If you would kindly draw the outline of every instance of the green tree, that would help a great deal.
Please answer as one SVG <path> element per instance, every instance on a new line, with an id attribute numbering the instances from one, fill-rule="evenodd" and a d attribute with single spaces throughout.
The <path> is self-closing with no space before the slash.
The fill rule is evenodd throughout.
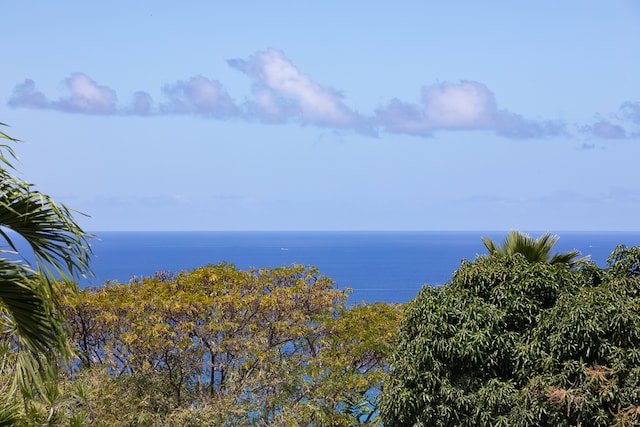
<path id="1" fill-rule="evenodd" d="M 608 258 L 607 261 L 609 267 L 607 272 L 610 276 L 620 278 L 634 278 L 640 276 L 640 247 L 628 247 L 625 245 L 618 245 L 613 251 Z"/>
<path id="2" fill-rule="evenodd" d="M 485 246 L 489 251 L 490 255 L 511 255 L 517 253 L 523 254 L 529 262 L 547 262 L 551 264 L 560 263 L 564 263 L 573 266 L 588 259 L 588 257 L 578 258 L 581 252 L 574 250 L 564 253 L 557 253 L 551 256 L 551 252 L 552 248 L 558 240 L 560 236 L 552 235 L 548 232 L 536 239 L 524 233 L 512 230 L 506 237 L 500 246 L 496 245 L 490 237 L 481 237 Z"/>
<path id="3" fill-rule="evenodd" d="M 63 327 L 63 318 L 60 314 L 60 302 L 57 296 L 61 288 L 71 286 L 68 282 L 77 275 L 90 274 L 89 263 L 91 253 L 88 241 L 89 237 L 76 223 L 70 210 L 35 189 L 33 185 L 16 176 L 11 161 L 17 159 L 11 147 L 0 143 L 0 239 L 5 243 L 0 250 L 0 355 L 4 360 L 0 368 L 0 404 L 10 408 L 18 400 L 15 393 L 21 393 L 24 403 L 36 395 L 45 396 L 50 390 L 49 380 L 55 372 L 56 357 L 68 358 L 70 353 Z M 30 253 L 20 253 L 17 248 L 17 239 L 23 239 L 30 249 Z M 0 137 L 13 142 L 18 141 L 0 130 Z M 28 258 L 34 258 L 34 263 L 27 262 Z M 9 410 L 2 413 L 9 414 L 14 411 Z"/>
<path id="4" fill-rule="evenodd" d="M 640 249 L 615 250 L 608 268 L 604 270 L 587 261 L 574 270 L 562 263 L 554 264 L 527 261 L 522 254 L 477 257 L 473 262 L 464 261 L 449 283 L 440 288 L 426 287 L 406 306 L 395 350 L 390 359 L 390 374 L 384 385 L 380 405 L 381 416 L 386 425 L 403 426 L 587 426 L 638 425 L 640 421 L 640 278 L 632 274 Z"/>

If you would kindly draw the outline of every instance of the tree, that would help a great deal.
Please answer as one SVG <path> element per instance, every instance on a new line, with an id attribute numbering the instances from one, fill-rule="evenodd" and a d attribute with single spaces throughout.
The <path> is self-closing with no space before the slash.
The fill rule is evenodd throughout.
<path id="1" fill-rule="evenodd" d="M 33 185 L 15 176 L 11 159 L 16 160 L 15 154 L 11 147 L 0 143 L 0 238 L 4 243 L 0 253 L 0 352 L 4 362 L 0 370 L 0 397 L 0 405 L 10 405 L 11 398 L 19 391 L 26 397 L 31 397 L 35 394 L 46 394 L 47 388 L 46 379 L 51 377 L 57 356 L 69 357 L 70 353 L 63 327 L 63 319 L 60 315 L 60 302 L 57 295 L 60 288 L 71 286 L 69 281 L 81 274 L 90 274 L 89 263 L 91 252 L 88 241 L 90 237 L 76 223 L 70 210 L 35 189 Z M 30 254 L 19 253 L 16 244 L 17 239 L 23 239 L 31 250 Z M 19 141 L 0 131 L 0 137 L 13 142 Z M 35 260 L 33 265 L 26 260 L 31 257 Z"/>
<path id="2" fill-rule="evenodd" d="M 485 246 L 489 251 L 490 255 L 511 255 L 517 253 L 522 253 L 529 262 L 547 262 L 551 264 L 560 263 L 564 263 L 573 266 L 588 259 L 588 257 L 578 258 L 581 252 L 574 250 L 564 253 L 557 253 L 552 256 L 550 254 L 552 248 L 558 240 L 560 236 L 552 235 L 548 232 L 534 240 L 531 236 L 514 230 L 509 233 L 499 248 L 490 237 L 481 237 Z"/>
<path id="3" fill-rule="evenodd" d="M 394 351 L 390 359 L 390 374 L 384 384 L 380 405 L 381 416 L 386 425 L 409 426 L 586 426 L 639 425 L 640 414 L 640 278 L 633 273 L 639 249 L 614 250 L 608 269 L 601 269 L 587 261 L 574 270 L 561 263 L 530 262 L 521 254 L 477 257 L 473 262 L 464 261 L 448 284 L 438 288 L 426 287 L 406 307 Z"/>
<path id="4" fill-rule="evenodd" d="M 275 425 L 290 426 L 317 425 L 378 425 L 375 398 L 386 372 L 386 356 L 391 351 L 400 316 L 400 307 L 384 304 L 345 306 L 346 292 L 334 288 L 334 282 L 314 268 L 297 265 L 244 271 L 222 262 L 173 275 L 162 275 L 125 284 L 108 283 L 98 288 L 81 290 L 67 300 L 66 315 L 80 359 L 72 376 L 89 385 L 92 396 L 78 405 L 76 415 L 86 420 L 97 419 L 97 426 L 124 422 L 133 425 Z"/>
<path id="5" fill-rule="evenodd" d="M 609 256 L 607 260 L 609 267 L 607 272 L 610 276 L 620 278 L 635 278 L 640 276 L 640 247 L 628 247 L 625 245 L 618 245 Z"/>

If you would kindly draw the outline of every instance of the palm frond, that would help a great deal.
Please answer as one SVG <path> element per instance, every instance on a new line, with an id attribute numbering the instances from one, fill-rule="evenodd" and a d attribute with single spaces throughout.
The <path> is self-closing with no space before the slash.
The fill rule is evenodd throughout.
<path id="1" fill-rule="evenodd" d="M 33 185 L 13 175 L 10 171 L 15 170 L 9 159 L 17 159 L 12 147 L 0 143 L 0 238 L 9 249 L 0 249 L 0 337 L 8 347 L 13 365 L 9 377 L 11 387 L 4 388 L 3 393 L 11 394 L 20 389 L 24 398 L 49 396 L 57 366 L 57 356 L 67 360 L 71 352 L 65 333 L 57 299 L 57 289 L 69 286 L 74 278 L 92 274 L 89 264 L 92 253 L 89 239 L 93 237 L 82 230 L 75 220 L 73 214 L 77 213 L 36 190 Z M 29 246 L 31 254 L 19 253 L 14 240 L 14 233 L 22 238 Z M 0 138 L 14 142 L 18 140 L 0 131 Z M 28 263 L 26 256 L 36 259 L 33 265 Z"/>
<path id="2" fill-rule="evenodd" d="M 490 255 L 512 255 L 518 253 L 524 255 L 529 262 L 556 263 L 564 263 L 573 266 L 588 259 L 587 257 L 577 259 L 580 255 L 580 251 L 574 250 L 564 253 L 558 253 L 552 256 L 550 254 L 553 247 L 560 238 L 556 235 L 552 235 L 548 232 L 536 239 L 527 234 L 513 230 L 507 234 L 499 248 L 490 237 L 482 237 L 482 240 Z"/>
<path id="3" fill-rule="evenodd" d="M 84 233 L 73 218 L 72 211 L 65 206 L 57 204 L 47 196 L 33 189 L 31 184 L 11 176 L 4 171 L 0 171 L 0 225 L 17 233 L 26 240 L 33 252 L 39 267 L 51 267 L 59 277 L 65 280 L 75 277 L 91 274 L 89 263 L 92 253 L 89 240 L 92 236 Z M 15 250 L 15 246 L 8 234 L 3 231 L 0 234 L 10 247 Z"/>
<path id="4" fill-rule="evenodd" d="M 572 267 L 587 261 L 591 258 L 588 256 L 580 257 L 581 253 L 575 249 L 565 253 L 560 253 L 554 254 L 552 258 L 548 262 L 552 264 L 559 263 L 565 263 Z"/>
<path id="5" fill-rule="evenodd" d="M 496 245 L 490 237 L 481 237 L 481 239 L 483 243 L 491 255 L 495 255 L 500 252 L 499 251 L 498 247 Z"/>
<path id="6" fill-rule="evenodd" d="M 26 267 L 24 262 L 0 259 L 0 309 L 10 316 L 4 316 L 3 329 L 15 333 L 20 337 L 22 344 L 34 352 L 49 352 L 60 345 L 57 335 L 59 328 L 55 326 L 54 309 L 51 303 L 41 291 L 41 285 L 42 277 Z"/>
<path id="7" fill-rule="evenodd" d="M 10 160 L 4 154 L 5 150 L 9 155 L 9 157 L 13 158 L 14 160 L 18 158 L 14 150 L 9 146 L 5 144 L 0 144 L 0 162 L 10 169 L 14 169 L 14 168 Z M 13 142 L 19 142 L 21 141 L 8 135 L 2 131 L 0 131 L 0 139 L 6 139 Z M 0 122 L 0 126 L 9 126 L 4 123 Z"/>
<path id="8" fill-rule="evenodd" d="M 17 402 L 13 401 L 7 401 L 4 399 L 8 396 L 3 396 L 4 398 L 0 398 L 0 427 L 18 426 L 21 418 L 17 415 L 20 413 L 20 407 Z"/>

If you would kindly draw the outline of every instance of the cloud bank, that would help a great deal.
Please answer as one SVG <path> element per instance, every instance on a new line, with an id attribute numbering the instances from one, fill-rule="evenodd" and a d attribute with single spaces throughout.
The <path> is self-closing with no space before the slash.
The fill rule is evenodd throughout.
<path id="1" fill-rule="evenodd" d="M 363 114 L 350 108 L 339 91 L 320 84 L 299 69 L 280 50 L 271 49 L 254 54 L 246 59 L 236 58 L 227 60 L 228 65 L 247 76 L 251 81 L 251 96 L 239 102 L 233 99 L 220 81 L 200 75 L 170 83 L 160 89 L 161 99 L 157 103 L 147 91 L 140 90 L 128 97 L 128 102 L 120 104 L 115 90 L 100 84 L 84 73 L 75 73 L 63 80 L 69 95 L 56 99 L 51 99 L 37 89 L 34 81 L 28 78 L 16 86 L 7 104 L 12 107 L 46 109 L 78 114 L 155 116 L 160 115 L 191 115 L 220 120 L 231 119 L 272 123 L 293 123 L 353 131 L 373 136 L 380 132 L 428 137 L 439 131 L 488 131 L 504 137 L 516 139 L 540 138 L 567 134 L 566 124 L 559 120 L 532 120 L 498 106 L 495 95 L 486 85 L 476 81 L 446 82 L 422 87 L 418 104 L 393 99 L 368 114 Z M 622 122 L 640 127 L 640 103 L 626 102 L 620 108 L 619 123 L 602 120 L 578 127 L 579 132 L 606 139 L 636 137 L 640 133 L 626 130 Z"/>

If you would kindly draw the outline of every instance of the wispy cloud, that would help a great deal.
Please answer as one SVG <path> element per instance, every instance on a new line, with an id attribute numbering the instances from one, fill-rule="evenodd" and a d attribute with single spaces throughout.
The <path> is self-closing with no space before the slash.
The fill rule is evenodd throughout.
<path id="1" fill-rule="evenodd" d="M 608 119 L 598 118 L 593 124 L 577 125 L 578 131 L 584 134 L 603 139 L 621 139 L 636 138 L 640 137 L 640 102 L 634 102 L 626 101 L 620 107 L 618 113 L 613 115 Z"/>
<path id="2" fill-rule="evenodd" d="M 588 133 L 600 138 L 609 139 L 619 139 L 624 138 L 628 135 L 626 131 L 621 125 L 614 124 L 609 121 L 605 120 L 601 120 L 590 125 L 584 125 L 579 128 L 581 132 Z"/>
<path id="3" fill-rule="evenodd" d="M 622 114 L 625 119 L 628 120 L 636 125 L 640 126 L 640 102 L 629 102 L 629 101 L 622 104 L 621 109 Z"/>
<path id="4" fill-rule="evenodd" d="M 147 91 L 140 90 L 131 95 L 126 105 L 119 104 L 116 91 L 95 81 L 84 73 L 74 73 L 63 81 L 69 94 L 58 99 L 51 99 L 37 89 L 34 81 L 29 79 L 15 86 L 7 105 L 15 107 L 58 110 L 70 113 L 111 115 L 192 115 L 221 120 L 229 118 L 251 121 L 258 120 L 268 123 L 296 122 L 303 125 L 309 124 L 338 130 L 345 129 L 372 135 L 382 132 L 425 136 L 444 131 L 489 131 L 504 137 L 517 139 L 538 138 L 568 134 L 565 123 L 560 120 L 533 120 L 504 108 L 499 108 L 494 94 L 485 84 L 475 81 L 445 82 L 423 87 L 418 102 L 408 102 L 394 98 L 368 114 L 362 114 L 349 107 L 340 91 L 316 82 L 310 75 L 302 71 L 280 50 L 271 49 L 254 54 L 246 59 L 235 58 L 227 61 L 228 65 L 248 76 L 252 80 L 251 96 L 236 103 L 219 81 L 198 75 L 160 87 L 160 100 L 156 102 Z M 621 107 L 615 121 L 600 119 L 591 124 L 576 126 L 579 133 L 605 139 L 638 137 L 640 132 L 627 127 L 640 127 L 640 102 L 626 102 Z"/>

